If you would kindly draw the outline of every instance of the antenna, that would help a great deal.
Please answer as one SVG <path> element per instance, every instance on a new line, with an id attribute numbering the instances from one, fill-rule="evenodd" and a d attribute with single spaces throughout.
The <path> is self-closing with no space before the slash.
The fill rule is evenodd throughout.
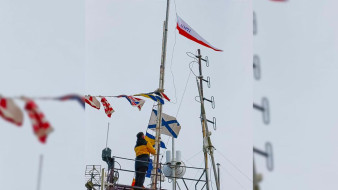
<path id="1" fill-rule="evenodd" d="M 203 90 L 203 82 L 207 82 L 207 83 L 210 88 L 210 78 L 204 79 L 202 73 L 202 64 L 201 62 L 203 61 L 207 63 L 207 68 L 209 65 L 209 60 L 206 56 L 206 59 L 203 59 L 199 48 L 198 50 L 198 55 L 195 55 L 196 58 L 198 58 L 199 70 L 199 76 L 196 77 L 196 80 L 197 84 L 201 107 L 201 120 L 203 136 L 203 144 L 204 158 L 205 166 L 206 186 L 207 190 L 210 190 L 209 177 L 210 177 L 208 171 L 208 154 L 210 155 L 211 161 L 212 166 L 216 183 L 217 190 L 221 190 L 218 188 L 220 188 L 216 166 L 216 165 L 213 153 L 215 148 L 213 146 L 211 142 L 211 138 L 210 137 L 211 133 L 208 128 L 208 123 L 212 123 L 215 130 L 216 130 L 216 119 L 214 116 L 213 121 L 207 119 L 206 116 L 204 104 L 204 101 L 208 101 L 212 104 L 212 108 L 215 108 L 215 103 L 213 95 L 210 100 L 205 98 L 204 99 Z"/>
<path id="2" fill-rule="evenodd" d="M 106 141 L 106 148 L 107 150 L 108 137 L 109 131 L 109 127 L 110 123 L 108 122 L 107 134 Z"/>
<path id="3" fill-rule="evenodd" d="M 37 186 L 37 190 L 40 190 L 41 182 L 42 172 L 43 160 L 43 156 L 41 153 L 39 161 L 38 177 Z"/>

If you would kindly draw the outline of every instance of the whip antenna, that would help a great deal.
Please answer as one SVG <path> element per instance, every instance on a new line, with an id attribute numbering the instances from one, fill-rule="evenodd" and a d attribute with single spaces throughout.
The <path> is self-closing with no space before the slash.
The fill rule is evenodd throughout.
<path id="1" fill-rule="evenodd" d="M 107 135 L 106 140 L 106 149 L 107 147 L 108 140 L 109 128 L 109 121 L 108 123 Z"/>

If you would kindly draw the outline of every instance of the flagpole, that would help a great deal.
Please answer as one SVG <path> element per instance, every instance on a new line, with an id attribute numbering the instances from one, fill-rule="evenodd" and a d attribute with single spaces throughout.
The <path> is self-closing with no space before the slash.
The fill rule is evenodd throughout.
<path id="1" fill-rule="evenodd" d="M 160 71 L 159 88 L 159 92 L 163 92 L 164 90 L 164 81 L 166 53 L 167 41 L 168 22 L 169 16 L 169 10 L 170 0 L 167 0 L 166 15 L 166 19 L 164 23 L 163 33 L 162 48 L 161 62 Z M 157 190 L 158 173 L 159 163 L 160 143 L 160 129 L 162 117 L 162 105 L 158 100 L 158 119 L 156 129 L 155 145 L 156 155 L 154 161 L 155 167 L 155 178 L 153 178 L 152 188 Z"/>

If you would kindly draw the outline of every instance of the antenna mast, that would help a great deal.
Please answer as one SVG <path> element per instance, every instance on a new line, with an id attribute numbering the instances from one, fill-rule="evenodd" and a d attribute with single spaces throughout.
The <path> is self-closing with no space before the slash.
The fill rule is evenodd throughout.
<path id="1" fill-rule="evenodd" d="M 164 89 L 164 81 L 166 53 L 167 41 L 168 22 L 169 16 L 169 10 L 170 0 L 167 0 L 166 15 L 166 19 L 164 22 L 163 32 L 162 49 L 161 61 L 160 72 L 159 87 L 158 91 L 163 93 Z M 161 134 L 160 136 L 160 131 L 162 116 L 162 105 L 158 100 L 158 119 L 156 128 L 155 145 L 156 155 L 154 160 L 155 176 L 153 179 L 152 187 L 153 189 L 157 189 L 158 174 L 159 162 L 160 144 Z"/>
<path id="2" fill-rule="evenodd" d="M 211 189 L 210 188 L 209 180 L 208 167 L 208 152 L 210 156 L 212 163 L 214 175 L 216 183 L 217 190 L 220 190 L 220 186 L 218 178 L 218 174 L 216 170 L 216 166 L 213 153 L 214 149 L 213 144 L 212 146 L 210 135 L 211 133 L 209 132 L 207 122 L 211 122 L 215 125 L 216 120 L 212 121 L 207 120 L 206 117 L 204 105 L 204 100 L 208 100 L 204 98 L 203 91 L 203 81 L 204 81 L 202 73 L 202 68 L 201 63 L 202 57 L 200 53 L 200 49 L 198 49 L 198 54 L 197 59 L 198 57 L 199 71 L 199 77 L 198 75 L 199 83 L 197 79 L 197 85 L 198 87 L 201 106 L 201 120 L 202 124 L 203 140 L 203 148 L 205 163 L 205 169 L 207 185 L 207 190 Z M 203 60 L 206 61 L 208 60 Z"/>

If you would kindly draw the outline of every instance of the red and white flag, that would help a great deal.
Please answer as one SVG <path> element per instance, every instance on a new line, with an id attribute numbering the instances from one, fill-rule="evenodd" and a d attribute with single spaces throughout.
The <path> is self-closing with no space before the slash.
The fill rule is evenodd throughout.
<path id="1" fill-rule="evenodd" d="M 214 47 L 208 42 L 204 39 L 196 32 L 185 22 L 177 15 L 177 28 L 180 34 L 191 40 L 204 46 L 212 49 L 216 51 L 224 51 L 219 49 L 218 49 Z"/>
<path id="2" fill-rule="evenodd" d="M 48 135 L 50 133 L 54 130 L 53 129 L 51 125 L 46 119 L 44 115 L 37 106 L 34 101 L 27 99 L 25 99 L 26 101 L 25 109 L 27 112 L 33 126 L 33 131 L 41 143 L 45 143 Z"/>
<path id="3" fill-rule="evenodd" d="M 120 95 L 115 97 L 119 98 L 123 97 L 126 98 L 133 107 L 137 107 L 139 110 L 140 112 L 141 110 L 141 109 L 145 102 L 145 100 L 139 98 L 133 97 L 135 96 Z"/>
<path id="4" fill-rule="evenodd" d="M 100 109 L 100 103 L 95 97 L 88 95 L 86 95 L 85 98 L 85 102 L 91 106 L 97 109 Z"/>
<path id="5" fill-rule="evenodd" d="M 101 100 L 101 102 L 104 108 L 105 112 L 106 113 L 108 117 L 112 117 L 111 116 L 114 111 L 110 104 L 109 103 L 106 98 L 102 97 Z"/>
<path id="6" fill-rule="evenodd" d="M 19 126 L 21 126 L 23 122 L 23 113 L 21 110 L 15 103 L 12 99 L 6 98 L 0 96 L 0 116 L 4 119 L 15 124 Z"/>

